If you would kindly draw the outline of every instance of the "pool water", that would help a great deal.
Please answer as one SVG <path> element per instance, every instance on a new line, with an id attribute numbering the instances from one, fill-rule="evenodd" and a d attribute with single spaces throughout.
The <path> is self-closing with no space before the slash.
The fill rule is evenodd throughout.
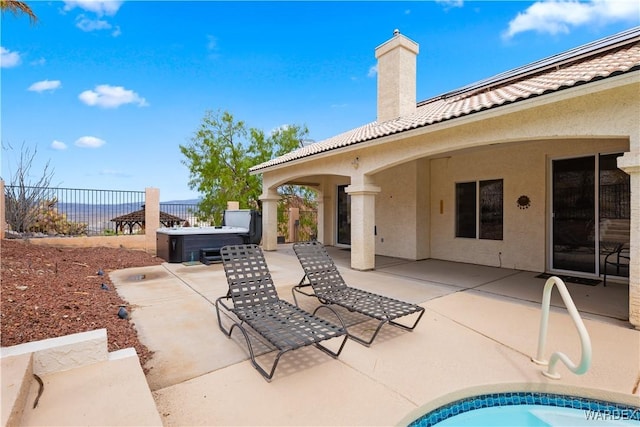
<path id="1" fill-rule="evenodd" d="M 633 421 L 623 414 L 603 414 L 570 408 L 534 405 L 514 405 L 510 406 L 499 406 L 469 411 L 449 418 L 436 424 L 439 427 L 464 426 L 492 427 L 509 426 L 586 426 L 590 425 L 597 426 L 623 426 L 640 425 L 640 421 Z"/>
<path id="2" fill-rule="evenodd" d="M 499 393 L 477 396 L 460 400 L 441 407 L 422 416 L 408 425 L 412 427 L 417 427 L 486 426 L 496 427 L 507 426 L 640 426 L 640 408 L 609 402 L 557 394 L 525 392 Z"/>

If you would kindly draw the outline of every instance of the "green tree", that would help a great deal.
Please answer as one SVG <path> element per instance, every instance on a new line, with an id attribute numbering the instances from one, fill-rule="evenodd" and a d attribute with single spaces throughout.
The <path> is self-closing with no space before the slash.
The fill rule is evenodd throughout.
<path id="1" fill-rule="evenodd" d="M 227 201 L 238 201 L 242 209 L 261 209 L 259 198 L 262 192 L 261 176 L 249 175 L 249 169 L 253 166 L 284 154 L 300 146 L 300 142 L 308 133 L 306 126 L 286 126 L 267 134 L 261 130 L 247 127 L 243 121 L 236 121 L 230 112 L 215 112 L 207 111 L 198 129 L 188 145 L 180 145 L 180 149 L 185 158 L 182 161 L 190 170 L 189 187 L 203 195 L 199 208 L 213 223 L 220 223 Z"/>
<path id="2" fill-rule="evenodd" d="M 38 21 L 37 17 L 31 9 L 26 3 L 22 1 L 12 0 L 0 0 L 0 11 L 3 13 L 8 11 L 14 14 L 14 15 L 25 14 L 29 17 L 30 21 L 34 24 Z"/>
<path id="3" fill-rule="evenodd" d="M 278 219 L 278 235 L 287 238 L 289 235 L 289 208 L 299 208 L 299 223 L 297 226 L 297 241 L 307 241 L 317 237 L 317 209 L 316 192 L 309 187 L 297 185 L 284 185 L 278 188 L 278 192 L 281 197 L 278 203 L 277 215 Z"/>

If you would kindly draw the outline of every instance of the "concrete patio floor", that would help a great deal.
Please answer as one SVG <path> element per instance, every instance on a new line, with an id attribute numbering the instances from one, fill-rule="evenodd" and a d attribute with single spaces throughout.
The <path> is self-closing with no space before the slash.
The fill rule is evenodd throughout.
<path id="1" fill-rule="evenodd" d="M 120 295 L 130 303 L 131 318 L 142 342 L 154 352 L 146 379 L 163 425 L 394 425 L 406 423 L 439 404 L 474 393 L 521 390 L 557 391 L 620 401 L 640 407 L 640 333 L 624 320 L 628 309 L 628 285 L 608 283 L 607 287 L 566 283 L 590 334 L 594 356 L 590 370 L 582 376 L 573 375 L 564 365 L 559 366 L 560 380 L 549 380 L 541 374 L 543 368 L 530 362 L 537 349 L 542 289 L 546 280 L 536 278 L 537 273 L 431 260 L 415 262 L 377 256 L 375 271 L 361 272 L 348 268 L 349 252 L 335 248 L 328 248 L 348 284 L 416 303 L 427 308 L 421 322 L 412 333 L 386 325 L 369 349 L 350 340 L 337 360 L 310 346 L 284 355 L 270 384 L 249 364 L 246 347 L 239 332 L 228 339 L 218 328 L 214 301 L 228 290 L 222 264 L 188 266 L 176 264 L 121 270 L 109 274 Z M 556 349 L 566 353 L 576 364 L 580 359 L 578 334 L 554 290 L 547 343 L 547 357 Z M 264 252 L 280 297 L 292 301 L 291 289 L 304 274 L 289 245 L 281 245 L 276 252 Z M 64 418 L 46 418 L 48 401 L 43 396 L 37 416 L 26 410 L 27 424 L 34 425 L 44 422 L 67 426 Z M 305 310 L 311 310 L 318 304 L 312 297 L 297 298 Z M 94 423 L 126 425 L 126 421 L 101 420 Z M 369 323 L 353 326 L 366 334 Z M 274 354 L 264 354 L 263 358 L 269 364 Z M 157 418 L 150 417 L 148 424 L 157 424 Z"/>

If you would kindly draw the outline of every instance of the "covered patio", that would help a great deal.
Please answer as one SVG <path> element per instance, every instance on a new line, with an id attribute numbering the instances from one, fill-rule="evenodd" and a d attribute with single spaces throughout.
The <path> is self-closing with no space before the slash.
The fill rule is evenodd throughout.
<path id="1" fill-rule="evenodd" d="M 350 249 L 350 267 L 361 271 L 378 269 L 378 255 L 414 260 L 440 260 L 573 276 L 619 283 L 628 291 L 627 319 L 640 329 L 640 207 L 640 131 L 637 118 L 640 111 L 640 27 L 626 31 L 416 103 L 416 58 L 419 44 L 397 32 L 374 50 L 378 65 L 377 120 L 252 167 L 251 172 L 263 176 L 263 249 L 279 251 L 276 240 L 278 189 L 281 185 L 305 184 L 317 193 L 319 242 Z M 616 248 L 624 248 L 623 256 L 608 255 Z"/>

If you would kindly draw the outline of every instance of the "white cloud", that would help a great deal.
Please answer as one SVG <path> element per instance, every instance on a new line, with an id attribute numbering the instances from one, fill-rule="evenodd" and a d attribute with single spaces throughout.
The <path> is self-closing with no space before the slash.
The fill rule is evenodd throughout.
<path id="1" fill-rule="evenodd" d="M 20 64 L 21 60 L 20 54 L 17 52 L 12 52 L 5 48 L 0 46 L 0 68 L 10 68 L 16 66 Z"/>
<path id="2" fill-rule="evenodd" d="M 455 7 L 462 7 L 465 1 L 461 0 L 436 0 L 436 4 L 437 2 L 445 7 L 445 9 L 449 9 Z"/>
<path id="3" fill-rule="evenodd" d="M 30 91 L 38 92 L 51 91 L 55 90 L 61 87 L 61 82 L 58 80 L 49 81 L 51 80 L 44 80 L 32 84 L 28 89 Z"/>
<path id="4" fill-rule="evenodd" d="M 63 142 L 56 140 L 55 140 L 51 143 L 50 147 L 55 150 L 65 150 L 67 149 L 67 145 Z"/>
<path id="5" fill-rule="evenodd" d="M 270 130 L 269 135 L 273 136 L 279 134 L 279 133 L 283 133 L 290 129 L 291 127 L 292 126 L 288 124 L 285 124 L 278 126 Z"/>
<path id="6" fill-rule="evenodd" d="M 207 49 L 211 51 L 214 51 L 218 49 L 217 42 L 218 42 L 216 37 L 215 36 L 207 35 L 207 41 L 208 39 L 207 45 Z"/>
<path id="7" fill-rule="evenodd" d="M 41 66 L 46 64 L 46 62 L 45 58 L 40 58 L 40 59 L 30 62 L 30 65 L 37 66 Z"/>
<path id="8" fill-rule="evenodd" d="M 629 21 L 638 24 L 640 21 L 640 3 L 634 0 L 593 0 L 594 4 L 597 9 L 598 13 L 602 13 L 607 19 Z"/>
<path id="9" fill-rule="evenodd" d="M 78 97 L 82 102 L 90 106 L 97 106 L 105 108 L 116 108 L 124 104 L 136 104 L 141 107 L 148 106 L 146 100 L 133 91 L 125 89 L 121 86 L 99 85 L 93 90 L 87 90 L 81 93 Z"/>
<path id="10" fill-rule="evenodd" d="M 76 26 L 83 31 L 88 32 L 114 29 L 110 34 L 114 37 L 118 37 L 121 33 L 120 26 L 114 26 L 106 20 L 101 18 L 108 16 L 115 16 L 124 1 L 108 0 L 104 1 L 100 0 L 75 0 L 73 1 L 64 1 L 65 5 L 63 11 L 69 11 L 73 9 L 78 8 L 85 12 L 96 15 L 87 16 L 85 13 L 80 13 L 76 18 Z"/>
<path id="11" fill-rule="evenodd" d="M 218 38 L 214 36 L 210 35 L 207 35 L 207 42 L 206 47 L 209 53 L 208 52 L 208 57 L 215 60 L 216 59 L 220 57 L 219 53 Z"/>
<path id="12" fill-rule="evenodd" d="M 83 136 L 75 141 L 75 145 L 82 148 L 98 148 L 105 144 L 107 142 L 99 138 L 91 136 Z"/>
<path id="13" fill-rule="evenodd" d="M 88 32 L 102 30 L 107 30 L 112 28 L 112 25 L 106 21 L 101 19 L 95 19 L 87 18 L 85 15 L 81 15 L 76 18 L 76 26 L 83 31 Z"/>
<path id="14" fill-rule="evenodd" d="M 636 0 L 593 0 L 586 2 L 582 2 L 563 0 L 557 1 L 550 0 L 536 2 L 509 22 L 509 27 L 503 34 L 504 38 L 508 39 L 519 33 L 533 30 L 542 33 L 547 33 L 553 35 L 561 33 L 568 33 L 572 27 L 588 25 L 600 25 L 620 21 L 626 21 L 636 24 L 640 21 L 640 3 Z"/>
<path id="15" fill-rule="evenodd" d="M 118 11 L 123 2 L 118 0 L 68 0 L 63 2 L 65 3 L 64 10 L 67 11 L 74 9 L 76 7 L 86 11 L 95 13 L 99 16 L 107 15 L 108 16 L 114 16 Z"/>
<path id="16" fill-rule="evenodd" d="M 372 66 L 371 66 L 368 71 L 367 76 L 368 77 L 372 78 L 377 76 L 378 71 L 378 67 L 377 64 Z"/>

